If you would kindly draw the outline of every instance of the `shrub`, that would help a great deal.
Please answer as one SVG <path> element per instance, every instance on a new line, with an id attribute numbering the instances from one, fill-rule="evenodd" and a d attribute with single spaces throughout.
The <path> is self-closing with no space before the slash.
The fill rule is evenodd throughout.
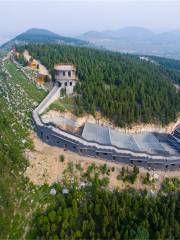
<path id="1" fill-rule="evenodd" d="M 147 172 L 145 177 L 142 179 L 142 183 L 147 185 L 151 185 L 151 184 L 155 183 L 155 179 L 150 180 L 152 179 L 150 179 L 150 174 Z"/>
<path id="2" fill-rule="evenodd" d="M 60 103 L 61 102 L 57 100 L 55 101 L 51 104 L 50 105 L 48 109 L 48 111 L 51 110 L 56 110 L 62 112 L 66 111 L 65 110 L 65 109 L 64 105 Z"/>
<path id="3" fill-rule="evenodd" d="M 64 162 L 65 158 L 63 154 L 62 153 L 59 157 L 60 161 L 63 162 Z"/>
<path id="4" fill-rule="evenodd" d="M 75 165 L 77 170 L 82 171 L 83 171 L 83 169 L 80 163 L 79 163 Z"/>
<path id="5" fill-rule="evenodd" d="M 107 177 L 105 177 L 101 179 L 101 186 L 107 187 L 109 184 L 109 178 Z"/>
<path id="6" fill-rule="evenodd" d="M 119 180 L 122 180 L 124 182 L 131 182 L 129 183 L 134 184 L 135 181 L 139 173 L 139 168 L 136 166 L 134 166 L 133 171 L 129 171 L 128 167 L 125 169 L 123 166 L 120 174 L 120 175 L 117 176 L 118 181 Z"/>
<path id="7" fill-rule="evenodd" d="M 100 168 L 102 174 L 105 175 L 103 174 L 108 174 L 108 168 L 107 164 L 103 164 Z"/>
<path id="8" fill-rule="evenodd" d="M 121 175 L 118 175 L 117 178 L 117 180 L 121 180 L 122 179 Z"/>
<path id="9" fill-rule="evenodd" d="M 167 192 L 174 191 L 178 189 L 179 187 L 180 189 L 180 179 L 176 178 L 168 179 L 170 178 L 165 178 L 162 184 L 162 191 Z"/>

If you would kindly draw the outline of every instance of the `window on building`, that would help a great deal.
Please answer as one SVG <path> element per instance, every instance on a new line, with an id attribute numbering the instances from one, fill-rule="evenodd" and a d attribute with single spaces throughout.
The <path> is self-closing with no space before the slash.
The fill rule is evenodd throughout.
<path id="1" fill-rule="evenodd" d="M 65 71 L 63 71 L 63 76 L 65 76 Z"/>
<path id="2" fill-rule="evenodd" d="M 46 139 L 49 140 L 49 136 L 46 136 Z"/>
<path id="3" fill-rule="evenodd" d="M 116 158 L 117 157 L 113 156 L 113 160 L 116 160 Z"/>
<path id="4" fill-rule="evenodd" d="M 70 86 L 72 86 L 72 82 L 70 82 Z"/>
<path id="5" fill-rule="evenodd" d="M 68 71 L 68 76 L 71 77 L 71 71 Z"/>
<path id="6" fill-rule="evenodd" d="M 67 82 L 65 82 L 65 86 L 67 86 Z"/>

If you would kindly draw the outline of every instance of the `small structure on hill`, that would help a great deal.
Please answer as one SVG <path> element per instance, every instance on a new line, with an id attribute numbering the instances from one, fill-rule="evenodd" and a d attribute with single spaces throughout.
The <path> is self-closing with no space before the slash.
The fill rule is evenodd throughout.
<path id="1" fill-rule="evenodd" d="M 34 59 L 30 58 L 30 60 L 28 62 L 28 66 L 33 69 L 38 69 L 39 67 L 39 65 Z"/>
<path id="2" fill-rule="evenodd" d="M 40 85 L 50 81 L 50 77 L 47 75 L 43 73 L 39 72 L 37 74 L 37 81 Z"/>
<path id="3" fill-rule="evenodd" d="M 55 72 L 55 80 L 59 87 L 64 88 L 66 90 L 66 94 L 69 95 L 73 93 L 74 86 L 75 86 L 78 79 L 76 75 L 76 66 L 73 64 L 66 64 L 62 63 L 64 64 L 57 64 L 54 66 Z"/>
<path id="4" fill-rule="evenodd" d="M 44 74 L 38 73 L 37 76 L 37 81 L 39 84 L 43 84 L 44 83 L 45 75 Z"/>

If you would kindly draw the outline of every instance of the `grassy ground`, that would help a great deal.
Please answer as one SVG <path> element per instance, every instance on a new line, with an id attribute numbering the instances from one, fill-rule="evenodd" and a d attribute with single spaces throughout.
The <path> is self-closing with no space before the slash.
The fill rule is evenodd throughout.
<path id="1" fill-rule="evenodd" d="M 45 196 L 48 195 L 49 190 L 47 186 L 37 187 L 29 183 L 29 182 L 24 176 L 24 172 L 28 163 L 23 154 L 25 150 L 33 148 L 33 144 L 28 138 L 28 131 L 31 126 L 31 111 L 39 101 L 40 102 L 45 95 L 45 92 L 37 89 L 33 83 L 29 82 L 23 74 L 17 70 L 14 64 L 8 60 L 5 64 L 0 66 L 0 107 L 1 111 L 0 118 L 0 230 L 0 239 L 23 239 L 25 238 L 32 220 L 32 215 L 36 208 L 41 206 L 42 201 L 47 201 Z"/>
<path id="2" fill-rule="evenodd" d="M 58 111 L 63 112 L 66 110 L 65 106 L 58 100 L 55 101 L 51 104 L 50 105 L 47 110 L 47 111 L 54 110 Z"/>
<path id="3" fill-rule="evenodd" d="M 66 97 L 68 96 L 65 97 L 61 99 L 57 100 L 51 104 L 47 110 L 47 111 L 54 110 L 62 112 L 66 111 L 70 112 L 79 117 L 85 116 L 87 114 L 83 109 L 78 106 L 76 102 L 75 97 Z"/>
<path id="4" fill-rule="evenodd" d="M 33 100 L 38 102 L 42 100 L 45 96 L 45 92 L 41 90 L 38 90 L 34 84 L 33 84 L 29 81 L 27 79 L 21 71 L 16 68 L 16 67 L 11 61 L 7 60 L 6 62 L 5 60 L 5 68 L 10 72 L 13 79 L 13 82 L 20 85 L 28 95 L 30 99 L 34 99 Z"/>
<path id="5" fill-rule="evenodd" d="M 5 60 L 4 66 L 1 66 L 0 73 L 0 95 L 5 101 L 7 105 L 8 110 L 13 113 L 15 118 L 19 120 L 19 123 L 22 123 L 22 127 L 30 127 L 31 121 L 31 117 L 32 111 L 45 96 L 47 94 L 42 90 L 37 89 L 35 85 L 27 79 L 21 71 L 16 69 L 16 67 L 11 61 L 7 60 L 6 62 Z M 7 71 L 7 73 L 4 72 Z"/>
<path id="6" fill-rule="evenodd" d="M 63 112 L 66 110 L 69 111 L 74 112 L 75 106 L 74 98 L 66 97 L 62 99 L 60 99 L 55 101 L 49 106 L 48 111 L 51 110 L 55 110 Z"/>

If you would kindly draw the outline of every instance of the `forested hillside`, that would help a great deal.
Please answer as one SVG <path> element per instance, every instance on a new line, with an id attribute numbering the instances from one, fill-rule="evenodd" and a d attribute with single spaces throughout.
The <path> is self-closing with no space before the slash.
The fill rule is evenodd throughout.
<path id="1" fill-rule="evenodd" d="M 180 197 L 179 192 L 174 191 L 179 188 L 179 180 L 176 185 L 173 181 L 168 181 L 156 195 L 151 196 L 151 192 L 141 191 L 137 191 L 130 189 L 122 191 L 109 191 L 108 186 L 109 178 L 106 177 L 110 172 L 105 163 L 100 171 L 105 174 L 104 178 L 99 178 L 98 170 L 94 164 L 88 166 L 87 171 L 83 174 L 85 183 L 85 187 L 81 187 L 77 186 L 76 175 L 73 170 L 73 165 L 81 172 L 81 166 L 75 162 L 66 169 L 63 181 L 52 186 L 45 184 L 41 186 L 34 185 L 23 175 L 28 163 L 23 153 L 33 147 L 31 142 L 28 137 L 28 131 L 31 125 L 31 120 L 30 115 L 35 103 L 38 104 L 46 94 L 43 90 L 38 90 L 33 83 L 29 81 L 21 71 L 17 70 L 14 64 L 10 61 L 6 60 L 3 65 L 0 65 L 0 107 L 1 111 L 0 118 L 0 213 L 0 239 L 82 239 L 180 239 L 180 210 L 179 203 Z M 124 181 L 132 180 L 133 175 L 128 175 L 122 170 Z M 62 194 L 63 187 L 69 190 L 68 194 Z M 56 195 L 51 195 L 50 191 L 53 187 L 56 191 Z M 147 184 L 152 184 L 147 180 Z"/>
<path id="2" fill-rule="evenodd" d="M 163 67 L 162 70 L 163 70 L 165 74 L 167 74 L 168 77 L 172 78 L 172 79 L 176 84 L 180 84 L 180 60 L 171 59 L 158 57 L 154 56 L 150 56 L 152 57 L 148 57 L 153 60 L 161 66 Z"/>
<path id="3" fill-rule="evenodd" d="M 180 198 L 180 194 L 167 194 L 166 196 L 160 195 L 156 197 L 152 196 L 148 196 L 146 192 L 137 192 L 133 190 L 128 190 L 120 192 L 117 191 L 111 192 L 98 185 L 97 181 L 90 187 L 83 188 L 79 189 L 74 186 L 71 190 L 69 194 L 63 195 L 62 192 L 62 187 L 56 184 L 57 194 L 46 210 L 37 213 L 34 224 L 34 232 L 33 236 L 39 239 L 140 239 L 144 240 L 153 239 L 179 239 L 180 235 L 180 209 L 179 204 Z"/>
<path id="4" fill-rule="evenodd" d="M 49 31 L 45 29 L 39 29 L 33 28 L 16 36 L 16 37 L 5 43 L 1 46 L 2 49 L 6 49 L 8 50 L 12 48 L 16 45 L 21 45 L 29 43 L 43 43 L 54 44 L 52 43 L 61 44 L 66 44 L 82 46 L 88 46 L 89 44 L 88 42 L 74 38 L 67 37 L 61 36 L 53 32 Z"/>
<path id="5" fill-rule="evenodd" d="M 16 48 L 19 51 L 23 51 L 24 48 L 27 48 L 33 57 L 40 59 L 41 62 L 46 65 L 52 74 L 54 74 L 53 67 L 55 63 L 64 62 L 70 62 L 76 64 L 78 69 L 78 75 L 80 82 L 75 90 L 82 95 L 77 100 L 77 105 L 79 106 L 80 112 L 84 109 L 88 112 L 93 113 L 97 110 L 99 110 L 106 116 L 115 122 L 118 126 L 126 126 L 136 122 L 143 122 L 148 123 L 155 122 L 161 122 L 162 124 L 166 124 L 175 119 L 177 114 L 180 110 L 180 93 L 177 93 L 176 90 L 171 81 L 171 74 L 168 74 L 155 64 L 148 62 L 141 61 L 139 57 L 99 50 L 69 46 L 50 45 L 46 44 L 42 45 L 32 45 L 34 44 Z"/>
<path id="6" fill-rule="evenodd" d="M 152 59 L 158 63 L 170 69 L 172 69 L 180 71 L 180 60 L 172 59 L 168 58 L 164 58 L 155 56 L 149 56 L 150 59 Z"/>

